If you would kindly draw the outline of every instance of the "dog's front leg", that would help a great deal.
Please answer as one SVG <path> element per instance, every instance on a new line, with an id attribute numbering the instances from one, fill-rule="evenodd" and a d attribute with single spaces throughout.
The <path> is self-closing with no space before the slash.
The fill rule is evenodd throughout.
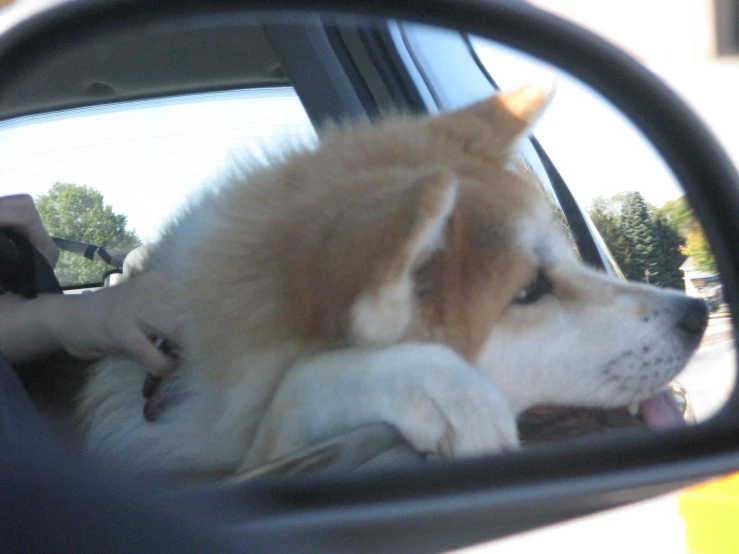
<path id="1" fill-rule="evenodd" d="M 447 347 L 429 344 L 403 344 L 381 349 L 348 349 L 320 354 L 298 362 L 286 375 L 271 403 L 247 458 L 245 469 L 305 447 L 314 442 L 368 423 L 383 422 L 394 426 L 419 453 L 438 453 L 449 457 L 478 454 L 516 448 L 518 444 L 515 415 L 493 382 Z"/>

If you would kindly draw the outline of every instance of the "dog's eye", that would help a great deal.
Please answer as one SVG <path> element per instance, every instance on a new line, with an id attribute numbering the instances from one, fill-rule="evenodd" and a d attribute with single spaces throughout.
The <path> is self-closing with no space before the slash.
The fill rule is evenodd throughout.
<path id="1" fill-rule="evenodd" d="M 543 270 L 540 270 L 532 283 L 524 289 L 521 290 L 514 298 L 514 304 L 530 304 L 535 302 L 545 295 L 551 293 L 553 290 L 553 286 L 551 281 L 545 274 Z"/>

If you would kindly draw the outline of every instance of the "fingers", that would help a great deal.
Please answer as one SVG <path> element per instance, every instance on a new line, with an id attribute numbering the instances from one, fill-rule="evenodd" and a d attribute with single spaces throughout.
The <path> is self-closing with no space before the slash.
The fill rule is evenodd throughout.
<path id="1" fill-rule="evenodd" d="M 142 396 L 147 399 L 153 396 L 159 388 L 161 384 L 162 380 L 162 376 L 156 376 L 150 373 L 147 373 L 142 389 Z"/>
<path id="2" fill-rule="evenodd" d="M 172 286 L 162 274 L 152 272 L 143 274 L 108 291 L 109 294 L 121 296 L 117 299 L 117 315 L 114 319 L 117 323 L 117 329 L 111 331 L 120 333 L 120 341 L 119 348 L 142 364 L 155 376 L 166 375 L 174 369 L 177 361 L 169 354 L 172 348 L 176 348 L 180 334 L 178 325 L 179 317 L 173 301 Z M 157 342 L 152 341 L 152 337 L 159 337 Z M 159 347 L 165 343 L 168 348 Z"/>
<path id="3" fill-rule="evenodd" d="M 164 278 L 159 275 L 145 274 L 113 287 L 101 289 L 88 295 L 72 295 L 65 297 L 66 307 L 63 318 L 53 318 L 53 332 L 61 346 L 74 355 L 89 358 L 96 358 L 115 353 L 124 355 L 138 362 L 154 375 L 166 375 L 175 369 L 176 359 L 153 343 L 153 337 L 164 339 L 170 348 L 176 348 L 179 335 L 177 311 Z"/>
<path id="4" fill-rule="evenodd" d="M 17 231 L 27 238 L 36 249 L 40 251 L 53 268 L 56 264 L 60 255 L 59 250 L 49 235 L 42 222 L 33 200 L 31 196 L 25 194 L 0 197 L 0 226 L 10 227 Z"/>
<path id="5" fill-rule="evenodd" d="M 172 372 L 175 368 L 175 360 L 157 349 L 153 342 L 147 338 L 144 334 L 134 332 L 123 338 L 121 346 L 122 350 L 147 369 L 153 376 L 164 376 Z"/>

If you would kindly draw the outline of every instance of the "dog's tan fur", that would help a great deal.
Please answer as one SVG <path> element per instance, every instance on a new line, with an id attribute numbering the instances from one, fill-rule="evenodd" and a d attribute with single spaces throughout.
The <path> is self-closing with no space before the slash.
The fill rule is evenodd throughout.
<path id="1" fill-rule="evenodd" d="M 515 414 L 525 407 L 510 394 L 517 367 L 499 368 L 513 376 L 499 389 L 497 373 L 486 366 L 491 358 L 514 365 L 516 343 L 504 344 L 496 338 L 503 332 L 507 339 L 548 318 L 543 312 L 526 313 L 511 307 L 516 295 L 527 288 L 543 266 L 552 267 L 552 275 L 571 273 L 560 283 L 553 277 L 559 302 L 586 308 L 624 295 L 669 304 L 663 293 L 618 283 L 581 267 L 550 216 L 550 208 L 532 177 L 512 168 L 510 154 L 549 100 L 548 91 L 529 86 L 438 117 L 394 117 L 380 123 L 327 130 L 317 150 L 295 152 L 258 169 L 235 171 L 228 183 L 204 197 L 171 225 L 148 259 L 148 266 L 183 284 L 181 309 L 185 331 L 182 368 L 165 383 L 165 393 L 183 397 L 154 424 L 143 421 L 140 391 L 143 370 L 127 359 L 101 362 L 83 397 L 82 409 L 94 448 L 151 466 L 171 469 L 232 471 L 253 465 L 348 426 L 379 420 L 396 425 L 415 447 L 455 455 L 516 447 Z M 629 401 L 643 399 L 671 378 L 673 372 L 643 390 L 631 391 Z M 595 283 L 608 290 L 589 301 Z"/>

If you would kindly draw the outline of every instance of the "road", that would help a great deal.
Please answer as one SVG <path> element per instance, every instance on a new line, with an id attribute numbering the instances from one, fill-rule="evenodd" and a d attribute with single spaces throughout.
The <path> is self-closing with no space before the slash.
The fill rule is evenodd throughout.
<path id="1" fill-rule="evenodd" d="M 736 357 L 732 335 L 732 328 L 728 315 L 712 316 L 700 347 L 689 364 L 677 379 L 688 391 L 689 395 L 696 417 L 699 422 L 705 421 L 718 411 L 725 402 L 733 389 L 736 372 Z"/>

